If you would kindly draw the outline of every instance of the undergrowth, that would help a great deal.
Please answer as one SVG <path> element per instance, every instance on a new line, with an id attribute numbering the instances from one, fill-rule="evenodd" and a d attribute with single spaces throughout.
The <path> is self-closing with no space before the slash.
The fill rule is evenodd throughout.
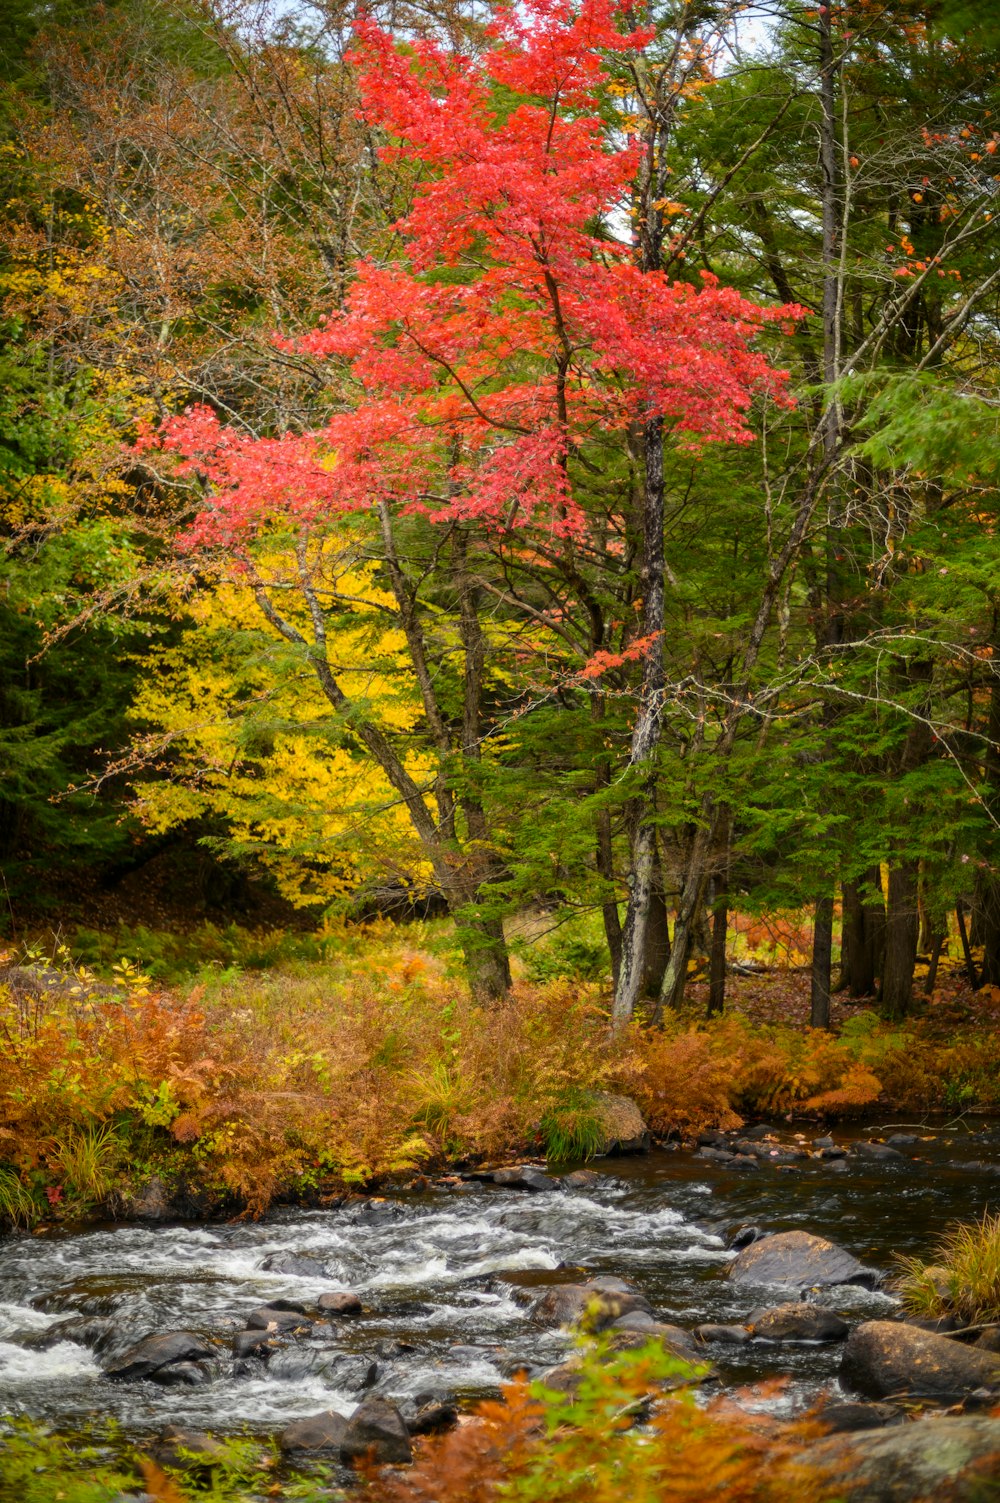
<path id="1" fill-rule="evenodd" d="M 1000 1215 L 987 1215 L 979 1222 L 954 1224 L 945 1231 L 930 1259 L 899 1258 L 900 1272 L 895 1287 L 910 1314 L 926 1318 L 953 1315 L 970 1325 L 1000 1323 Z"/>
<path id="2" fill-rule="evenodd" d="M 131 963 L 117 962 L 107 983 L 83 968 L 49 989 L 0 984 L 0 1220 L 16 1225 L 105 1206 L 121 1212 L 138 1185 L 151 1176 L 184 1181 L 217 1205 L 238 1203 L 258 1214 L 279 1194 L 310 1195 L 449 1165 L 544 1154 L 553 1165 L 585 1159 L 604 1146 L 595 1092 L 615 1091 L 635 1098 L 654 1133 L 691 1135 L 707 1127 L 733 1128 L 748 1117 L 851 1115 L 878 1101 L 912 1111 L 969 1100 L 986 1107 L 1000 1105 L 996 1025 L 941 1026 L 933 1016 L 890 1027 L 871 1012 L 857 1012 L 836 1035 L 779 1023 L 755 1023 L 736 1010 L 707 1024 L 692 1011 L 672 1016 L 662 1031 L 634 1026 L 611 1040 L 601 986 L 577 980 L 518 982 L 510 1001 L 486 1010 L 475 1005 L 454 973 L 448 928 L 425 925 L 327 931 L 323 963 L 292 962 L 257 975 L 216 969 L 185 988 L 165 990 Z"/>

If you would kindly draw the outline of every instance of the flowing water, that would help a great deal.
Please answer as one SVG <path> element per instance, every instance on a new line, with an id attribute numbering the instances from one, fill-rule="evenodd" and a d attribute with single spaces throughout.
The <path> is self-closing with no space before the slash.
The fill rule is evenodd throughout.
<path id="1" fill-rule="evenodd" d="M 845 1173 L 810 1158 L 791 1171 L 770 1167 L 741 1175 L 683 1152 L 656 1151 L 645 1157 L 601 1162 L 601 1180 L 590 1188 L 538 1194 L 483 1185 L 350 1204 L 336 1210 L 283 1210 L 258 1223 L 154 1226 L 114 1225 L 10 1238 L 0 1245 L 0 1412 L 28 1414 L 72 1430 L 96 1416 L 118 1418 L 127 1434 L 139 1436 L 169 1423 L 265 1435 L 297 1417 L 332 1408 L 349 1414 L 366 1384 L 397 1399 L 442 1388 L 468 1399 L 491 1393 L 518 1366 L 537 1371 L 560 1360 L 567 1337 L 538 1327 L 529 1315 L 530 1298 L 540 1286 L 600 1273 L 620 1275 L 644 1292 L 661 1318 L 689 1328 L 702 1321 L 744 1321 L 752 1308 L 794 1298 L 788 1291 L 746 1290 L 726 1280 L 727 1242 L 735 1227 L 751 1221 L 768 1232 L 801 1228 L 833 1239 L 876 1268 L 888 1269 L 894 1252 L 927 1252 L 946 1222 L 980 1215 L 1000 1199 L 1000 1131 L 991 1127 L 974 1138 L 939 1129 L 909 1149 L 905 1166 L 855 1161 Z M 210 1382 L 189 1388 L 112 1382 L 102 1376 L 102 1357 L 51 1329 L 74 1315 L 113 1315 L 112 1353 L 151 1333 L 192 1330 L 219 1344 Z M 322 1292 L 357 1291 L 366 1305 L 362 1317 L 326 1323 L 264 1364 L 233 1364 L 230 1339 L 253 1309 L 280 1297 L 310 1305 Z M 723 1384 L 742 1384 L 784 1373 L 790 1380 L 780 1404 L 791 1408 L 836 1385 L 837 1346 L 754 1344 L 711 1349 Z M 887 1295 L 841 1287 L 819 1297 L 850 1319 L 877 1317 L 895 1309 Z M 301 1278 L 261 1269 L 268 1255 L 290 1252 L 320 1259 L 326 1274 Z"/>

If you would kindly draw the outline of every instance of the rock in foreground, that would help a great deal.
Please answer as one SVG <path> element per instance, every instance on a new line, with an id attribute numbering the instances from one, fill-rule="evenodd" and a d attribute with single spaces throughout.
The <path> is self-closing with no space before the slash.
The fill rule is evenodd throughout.
<path id="1" fill-rule="evenodd" d="M 399 1409 L 393 1402 L 374 1395 L 362 1403 L 348 1421 L 340 1446 L 341 1458 L 347 1465 L 368 1458 L 379 1464 L 406 1464 L 413 1458 L 409 1433 Z"/>
<path id="2" fill-rule="evenodd" d="M 953 1503 L 981 1503 L 995 1495 L 996 1480 L 1000 1472 L 1000 1418 L 958 1416 L 930 1418 L 873 1432 L 839 1435 L 812 1445 L 808 1462 L 821 1474 L 826 1496 L 835 1497 L 839 1503 L 923 1503 L 933 1497 Z"/>
<path id="3" fill-rule="evenodd" d="M 822 1238 L 803 1231 L 792 1231 L 759 1238 L 742 1250 L 729 1266 L 728 1277 L 737 1283 L 780 1285 L 793 1288 L 824 1287 L 853 1284 L 871 1289 L 877 1286 L 880 1278 L 876 1271 L 865 1267 L 846 1250 Z"/>
<path id="4" fill-rule="evenodd" d="M 922 1396 L 952 1402 L 982 1388 L 1000 1385 L 1000 1354 L 985 1352 L 946 1337 L 899 1322 L 871 1321 L 858 1326 L 851 1334 L 845 1346 L 841 1367 L 841 1381 L 860 1393 L 876 1398 L 900 1395 Z"/>

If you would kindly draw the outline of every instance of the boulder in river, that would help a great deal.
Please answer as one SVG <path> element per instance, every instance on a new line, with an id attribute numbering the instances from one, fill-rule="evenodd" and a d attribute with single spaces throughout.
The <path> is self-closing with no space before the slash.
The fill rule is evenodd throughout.
<path id="1" fill-rule="evenodd" d="M 843 1355 L 840 1373 L 842 1383 L 858 1392 L 879 1399 L 902 1395 L 939 1399 L 944 1402 L 954 1402 L 978 1389 L 997 1386 L 1000 1399 L 1000 1354 L 985 1352 L 952 1339 L 899 1322 L 870 1320 L 855 1328 L 848 1339 Z"/>
<path id="2" fill-rule="evenodd" d="M 694 1328 L 693 1335 L 697 1341 L 704 1343 L 715 1343 L 740 1346 L 748 1343 L 752 1335 L 745 1325 L 712 1323 L 707 1321 Z"/>
<path id="3" fill-rule="evenodd" d="M 873 1161 L 901 1165 L 909 1161 L 898 1150 L 883 1143 L 872 1142 L 868 1140 L 857 1140 L 852 1143 L 852 1148 L 860 1157 Z"/>
<path id="4" fill-rule="evenodd" d="M 262 1306 L 251 1312 L 247 1318 L 247 1328 L 251 1330 L 262 1330 L 274 1333 L 286 1333 L 308 1327 L 311 1323 L 308 1319 L 295 1311 L 282 1309 L 272 1306 Z"/>
<path id="5" fill-rule="evenodd" d="M 225 1445 L 208 1434 L 200 1431 L 171 1426 L 165 1429 L 149 1449 L 151 1457 L 160 1465 L 182 1471 L 195 1479 L 207 1478 L 213 1469 L 224 1463 L 226 1451 Z"/>
<path id="6" fill-rule="evenodd" d="M 546 1290 L 531 1307 L 531 1316 L 542 1324 L 554 1326 L 584 1323 L 590 1331 L 603 1330 L 630 1312 L 639 1311 L 651 1314 L 651 1307 L 645 1298 L 627 1289 L 608 1288 L 604 1281 L 595 1280 L 580 1284 L 556 1285 Z"/>
<path id="7" fill-rule="evenodd" d="M 825 1405 L 819 1413 L 818 1417 L 821 1423 L 825 1424 L 829 1432 L 835 1434 L 863 1431 L 883 1428 L 887 1425 L 902 1423 L 905 1418 L 903 1410 L 892 1404 L 845 1400 Z"/>
<path id="8" fill-rule="evenodd" d="M 838 1434 L 810 1445 L 808 1463 L 822 1479 L 825 1496 L 834 1497 L 841 1503 L 923 1503 L 930 1498 L 947 1499 L 949 1503 L 979 1503 L 992 1495 L 1000 1466 L 1000 1419 L 981 1416 L 938 1416 L 859 1434 Z"/>
<path id="9" fill-rule="evenodd" d="M 608 1182 L 608 1177 L 596 1171 L 584 1169 L 580 1169 L 571 1172 L 562 1177 L 562 1183 L 565 1188 L 576 1190 L 585 1190 L 597 1187 L 603 1182 Z"/>
<path id="10" fill-rule="evenodd" d="M 872 1289 L 880 1282 L 877 1271 L 865 1267 L 846 1250 L 824 1239 L 803 1231 L 790 1231 L 763 1237 L 742 1250 L 729 1266 L 728 1277 L 740 1284 L 771 1284 L 794 1288 L 823 1287 L 852 1284 Z"/>
<path id="11" fill-rule="evenodd" d="M 278 1441 L 280 1449 L 285 1453 L 313 1454 L 339 1451 L 347 1426 L 346 1418 L 335 1411 L 329 1410 L 292 1422 L 282 1431 Z"/>
<path id="12" fill-rule="evenodd" d="M 363 1312 L 363 1305 L 359 1295 L 349 1292 L 333 1292 L 320 1295 L 317 1301 L 317 1307 L 322 1313 L 346 1317 L 351 1317 L 359 1315 Z"/>
<path id="13" fill-rule="evenodd" d="M 214 1348 L 198 1335 L 184 1330 L 146 1337 L 104 1366 L 104 1376 L 117 1381 L 136 1381 L 157 1377 L 167 1368 L 176 1364 L 194 1363 L 200 1359 L 214 1355 Z"/>
<path id="14" fill-rule="evenodd" d="M 536 1193 L 553 1191 L 559 1189 L 559 1181 L 533 1166 L 522 1165 L 503 1168 L 493 1172 L 492 1179 L 494 1184 L 509 1188 L 522 1189 Z"/>
<path id="15" fill-rule="evenodd" d="M 257 1357 L 265 1360 L 275 1348 L 274 1334 L 266 1330 L 258 1329 L 238 1332 L 233 1336 L 232 1347 L 233 1355 L 240 1359 L 251 1357 Z"/>
<path id="16" fill-rule="evenodd" d="M 317 1259 L 307 1255 L 280 1252 L 270 1254 L 262 1260 L 260 1266 L 262 1270 L 294 1277 L 315 1278 L 322 1278 L 326 1276 L 325 1266 Z"/>
<path id="17" fill-rule="evenodd" d="M 620 1094 L 604 1092 L 592 1092 L 591 1097 L 603 1136 L 602 1142 L 596 1151 L 600 1155 L 642 1153 L 648 1151 L 649 1137 L 647 1126 L 639 1108 L 631 1098 Z"/>
<path id="18" fill-rule="evenodd" d="M 268 1370 L 270 1377 L 298 1383 L 310 1378 L 319 1378 L 340 1391 L 360 1392 L 371 1387 L 378 1379 L 379 1369 L 377 1361 L 360 1353 L 332 1351 L 321 1347 L 300 1346 L 281 1349 L 270 1360 Z"/>
<path id="19" fill-rule="evenodd" d="M 753 1312 L 747 1322 L 756 1338 L 778 1343 L 799 1341 L 824 1342 L 845 1340 L 849 1331 L 848 1324 L 832 1311 L 807 1302 L 796 1302 Z"/>
<path id="20" fill-rule="evenodd" d="M 348 1465 L 369 1458 L 379 1464 L 406 1464 L 413 1458 L 410 1437 L 398 1405 L 380 1396 L 371 1396 L 362 1402 L 349 1419 L 340 1446 L 341 1459 Z"/>
<path id="21" fill-rule="evenodd" d="M 42 1331 L 32 1333 L 31 1339 L 25 1343 L 33 1349 L 44 1350 L 64 1341 L 69 1341 L 91 1349 L 100 1354 L 112 1348 L 122 1331 L 121 1322 L 109 1316 L 94 1316 L 78 1315 L 55 1323 Z"/>

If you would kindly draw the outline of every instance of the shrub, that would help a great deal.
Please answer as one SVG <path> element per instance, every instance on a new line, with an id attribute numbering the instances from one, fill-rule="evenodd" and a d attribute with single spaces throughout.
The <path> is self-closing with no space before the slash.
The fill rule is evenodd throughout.
<path id="1" fill-rule="evenodd" d="M 415 1464 L 404 1473 L 373 1474 L 368 1492 L 373 1503 L 592 1503 L 712 1503 L 776 1503 L 794 1497 L 804 1503 L 825 1496 L 821 1474 L 796 1463 L 796 1453 L 819 1429 L 808 1423 L 778 1433 L 757 1427 L 751 1417 L 717 1403 L 702 1407 L 687 1389 L 658 1400 L 647 1423 L 636 1429 L 635 1418 L 649 1408 L 649 1396 L 692 1377 L 693 1370 L 653 1343 L 642 1349 L 613 1355 L 599 1344 L 580 1356 L 577 1387 L 572 1397 L 520 1379 L 504 1388 L 504 1401 L 481 1404 L 473 1421 L 442 1437 L 419 1442 Z"/>
<path id="2" fill-rule="evenodd" d="M 895 1284 L 906 1308 L 913 1314 L 926 1317 L 954 1314 L 969 1324 L 1000 1323 L 1000 1215 L 987 1215 L 980 1221 L 969 1224 L 961 1223 L 949 1227 L 937 1245 L 929 1262 L 913 1257 L 899 1258 L 901 1272 Z"/>

